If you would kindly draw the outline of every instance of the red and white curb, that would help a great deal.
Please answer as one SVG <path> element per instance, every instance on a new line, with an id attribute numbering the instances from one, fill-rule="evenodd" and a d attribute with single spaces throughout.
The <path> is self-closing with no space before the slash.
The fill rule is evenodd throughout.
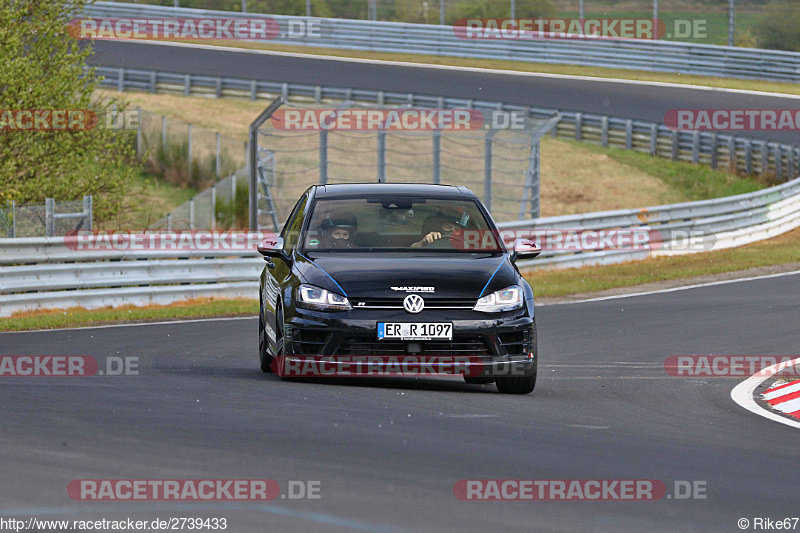
<path id="1" fill-rule="evenodd" d="M 763 399 L 775 409 L 781 412 L 789 415 L 800 420 L 800 380 L 796 380 L 767 390 L 763 395 Z"/>
<path id="2" fill-rule="evenodd" d="M 791 427 L 800 428 L 800 379 L 792 382 L 773 387 L 763 393 L 763 399 L 772 406 L 775 411 L 764 408 L 755 401 L 754 394 L 755 389 L 764 382 L 786 367 L 786 363 L 782 362 L 767 368 L 755 374 L 735 387 L 731 392 L 731 398 L 740 406 L 756 414 Z M 800 368 L 800 357 L 788 363 Z M 777 413 L 780 412 L 798 419 L 794 420 Z"/>

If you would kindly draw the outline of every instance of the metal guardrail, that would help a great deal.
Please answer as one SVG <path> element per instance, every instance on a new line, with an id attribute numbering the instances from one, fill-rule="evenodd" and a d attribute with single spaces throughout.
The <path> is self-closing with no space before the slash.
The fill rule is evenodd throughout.
<path id="1" fill-rule="evenodd" d="M 0 316 L 9 316 L 18 311 L 52 308 L 158 304 L 199 297 L 256 298 L 258 289 L 258 277 L 264 263 L 254 250 L 222 250 L 146 251 L 112 250 L 103 252 L 77 251 L 62 238 L 0 239 Z M 651 234 L 661 237 L 645 250 L 623 250 L 604 247 L 603 241 L 598 241 L 598 248 L 574 252 L 545 251 L 540 258 L 519 263 L 521 267 L 556 268 L 577 267 L 642 259 L 653 256 L 686 253 L 708 248 L 721 249 L 769 238 L 800 226 L 800 178 L 762 191 L 724 198 L 638 209 L 572 215 L 500 224 L 501 231 L 560 229 L 578 232 L 607 229 L 630 228 L 650 230 Z M 694 236 L 696 240 L 692 247 L 685 246 L 685 236 Z"/>
<path id="2" fill-rule="evenodd" d="M 800 148 L 794 146 L 747 137 L 706 132 L 675 131 L 659 123 L 610 116 L 561 111 L 561 119 L 551 134 L 557 137 L 628 149 L 682 161 L 707 164 L 714 168 L 735 168 L 742 173 L 774 174 L 779 181 L 795 176 L 800 167 Z M 464 99 L 440 96 L 367 89 L 336 87 L 206 76 L 114 67 L 97 67 L 97 73 L 105 77 L 100 85 L 122 91 L 130 89 L 159 93 L 272 100 L 279 95 L 288 100 L 313 102 L 356 101 L 379 105 L 391 105 L 416 107 L 472 109 L 490 111 L 523 112 L 536 119 L 548 119 L 555 110 L 509 104 L 495 101 Z"/>
<path id="3" fill-rule="evenodd" d="M 268 15 L 279 23 L 281 35 L 270 42 L 305 46 L 400 53 L 415 53 L 447 56 L 631 69 L 650 71 L 800 83 L 800 53 L 757 49 L 651 40 L 577 40 L 573 39 L 491 40 L 477 40 L 458 38 L 451 26 L 444 26 L 389 22 Z M 266 15 L 257 14 L 106 2 L 97 2 L 87 12 L 87 16 L 120 18 L 191 17 L 211 17 L 262 18 Z M 289 24 L 304 28 L 309 20 L 319 27 L 318 35 L 290 39 Z"/>

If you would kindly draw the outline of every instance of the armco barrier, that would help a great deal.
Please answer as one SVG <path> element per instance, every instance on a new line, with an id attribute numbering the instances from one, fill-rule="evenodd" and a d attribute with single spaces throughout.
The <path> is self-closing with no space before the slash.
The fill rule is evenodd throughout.
<path id="1" fill-rule="evenodd" d="M 553 132 L 554 136 L 648 153 L 675 160 L 707 164 L 714 168 L 736 168 L 739 172 L 775 175 L 779 181 L 795 176 L 800 168 L 800 147 L 748 137 L 707 132 L 675 131 L 662 124 L 625 118 L 565 111 L 560 111 L 561 118 Z M 129 89 L 160 93 L 273 100 L 277 95 L 299 103 L 303 101 L 326 102 L 355 101 L 378 105 L 471 109 L 486 111 L 522 112 L 538 119 L 548 119 L 555 110 L 523 106 L 494 101 L 464 99 L 440 96 L 354 88 L 336 87 L 206 76 L 113 67 L 96 67 L 97 73 L 103 77 L 102 86 L 122 91 Z"/>
<path id="2" fill-rule="evenodd" d="M 284 31 L 290 22 L 297 27 L 311 20 L 319 29 L 318 35 L 300 38 L 277 37 L 270 42 L 303 46 L 402 53 L 415 53 L 448 56 L 604 67 L 675 73 L 790 82 L 800 82 L 800 53 L 651 40 L 576 40 L 572 39 L 498 40 L 470 40 L 458 38 L 450 26 L 339 19 L 325 19 L 218 11 L 109 2 L 97 2 L 87 12 L 87 16 L 116 18 L 199 17 L 274 18 Z"/>
<path id="3" fill-rule="evenodd" d="M 258 293 L 258 275 L 264 264 L 255 250 L 223 251 L 201 250 L 181 251 L 76 251 L 66 245 L 64 238 L 0 239 L 0 316 L 8 316 L 19 311 L 52 308 L 161 304 L 197 297 L 257 298 Z M 500 224 L 501 230 L 524 230 L 565 229 L 579 231 L 624 228 L 655 230 L 664 241 L 652 250 L 633 250 L 599 249 L 576 252 L 545 251 L 540 258 L 519 263 L 523 267 L 563 268 L 636 260 L 655 255 L 687 253 L 706 247 L 726 248 L 772 237 L 800 226 L 800 177 L 790 182 L 757 192 L 706 201 L 685 203 L 646 208 L 563 216 Z M 692 232 L 699 237 L 694 248 L 686 248 L 681 239 Z"/>

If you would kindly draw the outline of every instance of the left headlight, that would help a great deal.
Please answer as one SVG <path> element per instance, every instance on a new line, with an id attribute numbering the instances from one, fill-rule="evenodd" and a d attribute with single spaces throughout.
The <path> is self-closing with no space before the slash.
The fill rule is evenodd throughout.
<path id="1" fill-rule="evenodd" d="M 496 312 L 507 311 L 517 309 L 522 307 L 524 302 L 523 292 L 521 287 L 517 285 L 513 285 L 494 292 L 479 299 L 473 309 L 474 311 L 491 312 Z"/>
<path id="2" fill-rule="evenodd" d="M 347 297 L 341 295 L 316 286 L 302 284 L 298 288 L 297 306 L 321 310 L 352 310 L 352 307 Z"/>

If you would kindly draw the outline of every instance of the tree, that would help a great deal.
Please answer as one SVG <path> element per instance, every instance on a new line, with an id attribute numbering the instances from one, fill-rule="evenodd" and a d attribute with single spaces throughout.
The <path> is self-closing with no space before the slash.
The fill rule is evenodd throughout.
<path id="1" fill-rule="evenodd" d="M 759 47 L 764 48 L 791 51 L 800 51 L 800 11 L 795 0 L 780 0 L 769 3 L 763 16 L 755 27 L 755 34 Z"/>
<path id="2" fill-rule="evenodd" d="M 68 21 L 80 17 L 87 0 L 51 0 L 39 2 L 28 0 L 4 0 L 0 5 L 0 110 L 91 110 L 101 117 L 100 123 L 92 129 L 80 131 L 0 131 L 0 203 L 13 200 L 19 203 L 39 202 L 48 197 L 64 200 L 80 199 L 86 193 L 94 196 L 95 215 L 99 220 L 109 219 L 120 211 L 132 176 L 136 171 L 132 143 L 135 133 L 105 128 L 103 119 L 113 102 L 93 100 L 93 93 L 99 79 L 93 70 L 86 68 L 86 58 L 92 51 L 90 44 L 73 39 L 68 32 Z"/>

